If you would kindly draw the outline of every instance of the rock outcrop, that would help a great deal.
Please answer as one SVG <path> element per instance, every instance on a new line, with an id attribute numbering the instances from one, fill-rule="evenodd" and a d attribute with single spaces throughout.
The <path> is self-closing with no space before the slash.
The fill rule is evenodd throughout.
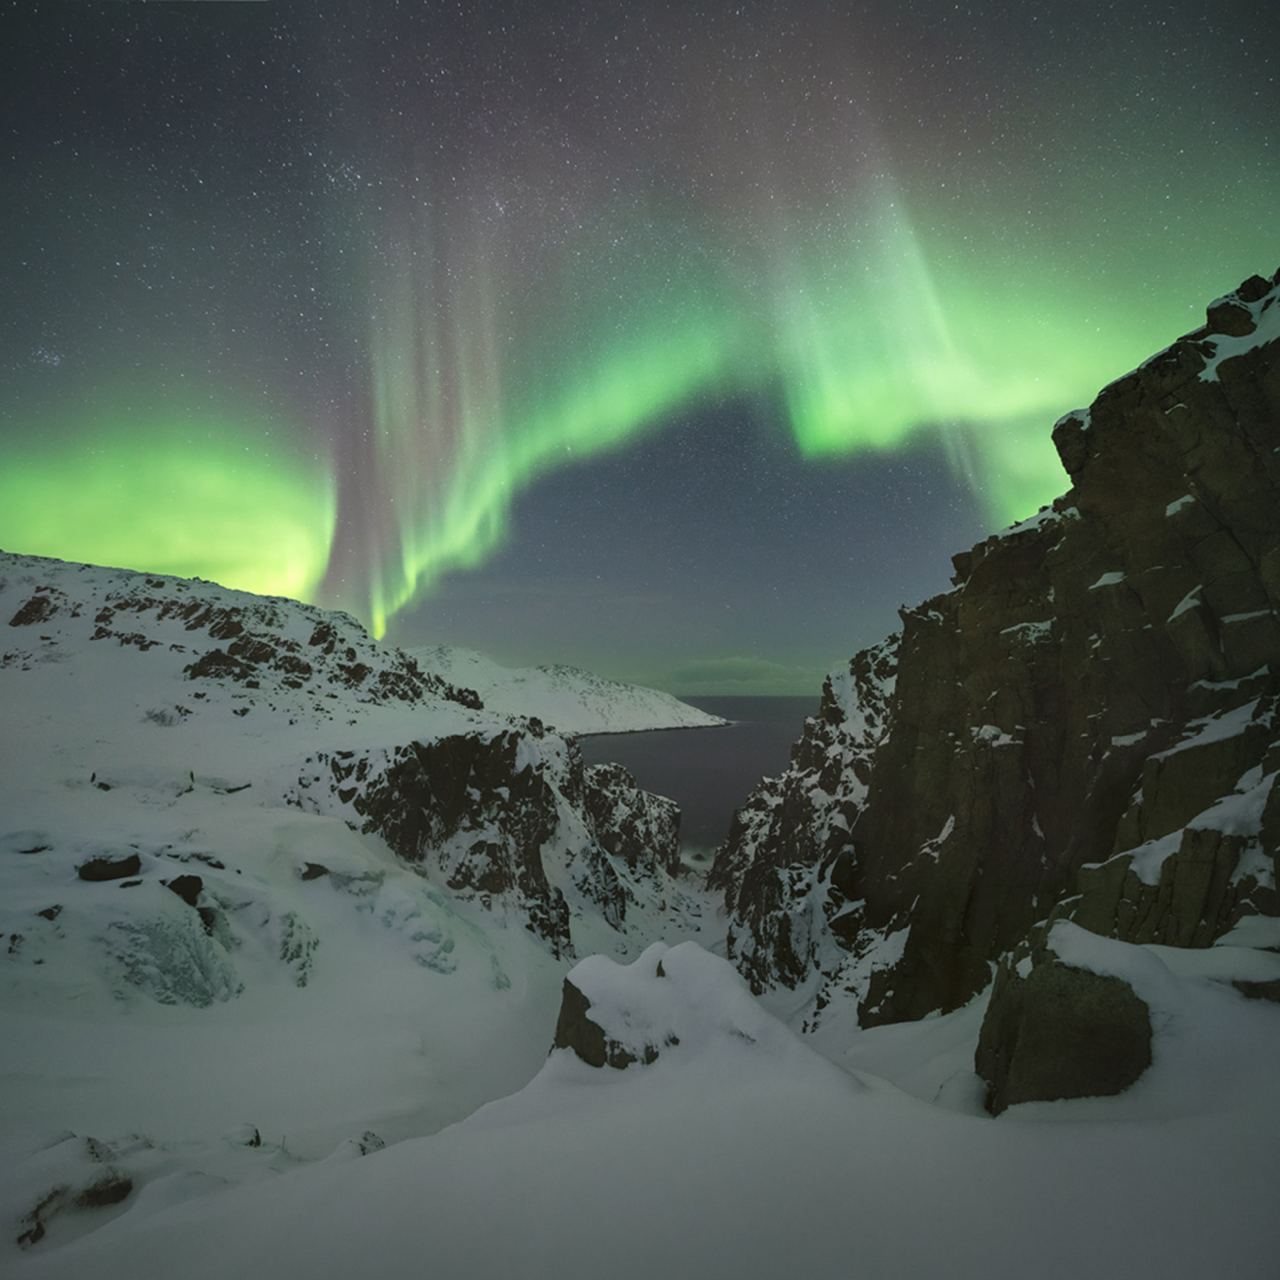
<path id="1" fill-rule="evenodd" d="M 1017 1103 L 1116 1094 L 1134 1084 L 1152 1063 L 1152 1025 L 1149 1007 L 1123 976 L 1098 972 L 1058 957 L 1050 940 L 1040 939 L 1013 956 L 999 968 L 977 1046 L 975 1069 L 988 1086 L 987 1107 L 994 1115 Z"/>
<path id="2" fill-rule="evenodd" d="M 791 1030 L 761 1007 L 729 964 L 690 941 L 675 946 L 654 942 L 630 964 L 620 964 L 596 954 L 578 963 L 565 978 L 552 1050 L 567 1049 L 589 1067 L 623 1069 L 678 1056 L 688 1065 L 699 1060 L 709 1065 L 713 1077 L 729 1080 L 741 1067 L 744 1054 L 772 1061 L 782 1074 L 805 1074 L 821 1061 Z M 840 1078 L 842 1088 L 857 1087 L 846 1074 L 822 1061 L 819 1072 Z"/>
<path id="3" fill-rule="evenodd" d="M 650 1066 L 658 1058 L 658 1047 L 646 1042 L 635 1051 L 625 1043 L 611 1038 L 602 1025 L 591 1017 L 592 1001 L 567 977 L 563 985 L 562 1000 L 551 1049 L 568 1049 L 590 1067 L 624 1069 L 638 1061 Z"/>
<path id="4" fill-rule="evenodd" d="M 1091 408 L 1064 416 L 1053 435 L 1073 488 L 1038 515 L 955 557 L 954 589 L 904 613 L 895 664 L 884 646 L 854 658 L 844 690 L 830 686 L 782 778 L 765 781 L 741 813 L 713 871 L 731 915 L 730 953 L 754 986 L 816 984 L 815 1015 L 838 990 L 853 994 L 864 1025 L 959 1007 L 988 983 L 991 964 L 1052 913 L 1116 938 L 1204 947 L 1250 913 L 1275 913 L 1280 817 L 1280 274 L 1252 278 L 1208 309 L 1208 323 L 1101 391 Z"/>
<path id="5" fill-rule="evenodd" d="M 288 801 L 312 812 L 341 815 L 364 834 L 379 835 L 402 860 L 418 866 L 455 895 L 488 908 L 516 912 L 557 956 L 573 954 L 571 921 L 585 910 L 621 930 L 630 904 L 639 899 L 664 900 L 676 892 L 673 878 L 679 867 L 679 809 L 672 801 L 638 789 L 628 772 L 616 765 L 585 766 L 577 746 L 529 721 L 523 729 L 455 734 L 387 749 L 318 753 L 308 758 Z"/>

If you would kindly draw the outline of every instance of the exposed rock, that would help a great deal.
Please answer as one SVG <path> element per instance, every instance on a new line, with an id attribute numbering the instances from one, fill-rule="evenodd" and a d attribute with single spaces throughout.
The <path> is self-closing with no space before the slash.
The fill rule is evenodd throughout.
<path id="1" fill-rule="evenodd" d="M 640 790 L 631 774 L 620 764 L 606 763 L 586 767 L 584 796 L 585 810 L 601 844 L 608 852 L 620 858 L 632 869 L 661 867 L 673 874 L 679 870 L 679 807 L 671 800 Z"/>
<path id="2" fill-rule="evenodd" d="M 763 783 L 740 813 L 712 874 L 730 909 L 731 955 L 756 989 L 820 977 L 816 1013 L 837 989 L 853 994 L 864 1025 L 956 1008 L 987 984 L 990 965 L 1053 911 L 1119 938 L 1204 946 L 1252 912 L 1276 913 L 1275 866 L 1280 829 L 1280 384 L 1280 276 L 1270 282 L 1256 276 L 1211 308 L 1208 323 L 1103 390 L 1092 406 L 1060 419 L 1053 438 L 1074 487 L 1047 510 L 955 557 L 955 589 L 904 612 L 894 683 L 866 675 L 888 656 L 880 648 L 854 658 L 846 697 L 825 695 L 822 714 L 808 724 L 786 774 Z"/>
<path id="3" fill-rule="evenodd" d="M 1280 980 L 1260 981 L 1238 980 L 1232 984 L 1239 992 L 1250 999 L 1261 999 L 1280 1003 Z"/>
<path id="4" fill-rule="evenodd" d="M 141 862 L 138 853 L 119 856 L 105 855 L 87 860 L 76 869 L 79 879 L 96 882 L 119 880 L 137 875 L 141 868 Z"/>
<path id="5" fill-rule="evenodd" d="M 1154 1029 L 1168 1024 L 1170 1010 L 1182 1007 L 1185 997 L 1174 974 L 1158 956 L 1142 946 L 1105 938 L 1068 921 L 1041 925 L 999 965 L 975 1054 L 975 1070 L 988 1086 L 987 1107 L 994 1115 L 1015 1103 L 1117 1094 L 1136 1082 L 1153 1061 Z M 1274 968 L 1258 962 L 1258 953 L 1228 948 L 1203 973 L 1219 981 L 1273 974 Z"/>
<path id="6" fill-rule="evenodd" d="M 46 621 L 55 615 L 58 605 L 51 591 L 46 589 L 42 592 L 38 592 L 25 602 L 10 619 L 9 625 L 14 627 L 34 625 Z"/>
<path id="7" fill-rule="evenodd" d="M 638 790 L 627 772 L 611 765 L 585 770 L 578 748 L 529 722 L 524 729 L 467 732 L 375 751 L 320 753 L 310 757 L 289 800 L 312 811 L 343 814 L 363 833 L 380 835 L 400 858 L 419 867 L 453 893 L 489 908 L 515 911 L 557 955 L 571 955 L 571 901 L 588 904 L 616 929 L 623 926 L 630 897 L 643 885 L 661 899 L 678 863 L 678 808 L 670 801 Z"/>
<path id="8" fill-rule="evenodd" d="M 150 1145 L 145 1139 L 133 1139 L 122 1147 L 68 1133 L 49 1147 L 20 1161 L 13 1171 L 38 1188 L 18 1222 L 17 1243 L 25 1247 L 36 1245 L 45 1237 L 51 1220 L 64 1212 L 94 1210 L 120 1203 L 130 1195 L 134 1187 L 134 1179 L 116 1163 L 121 1156 Z"/>
<path id="9" fill-rule="evenodd" d="M 562 999 L 553 1041 L 552 1049 L 570 1049 L 584 1062 L 593 1067 L 623 1069 L 641 1059 L 627 1047 L 609 1038 L 602 1027 L 590 1017 L 591 1002 L 567 977 L 563 984 Z M 658 1054 L 656 1046 L 647 1046 L 642 1056 L 646 1065 L 656 1061 Z"/>
<path id="10" fill-rule="evenodd" d="M 977 1072 L 988 1084 L 987 1107 L 994 1115 L 1017 1103 L 1116 1094 L 1133 1084 L 1152 1063 L 1150 1009 L 1123 979 L 1068 965 L 1043 951 L 1034 961 L 1023 958 L 1023 970 L 1010 963 L 999 969 L 981 1031 L 975 1062 Z"/>
<path id="11" fill-rule="evenodd" d="M 568 1049 L 589 1066 L 623 1069 L 632 1065 L 649 1065 L 663 1057 L 679 1055 L 690 1061 L 711 1053 L 727 1064 L 744 1053 L 768 1056 L 782 1072 L 805 1071 L 820 1060 L 784 1024 L 763 1009 L 730 964 L 690 941 L 675 946 L 654 942 L 629 964 L 617 963 L 602 955 L 592 955 L 575 966 L 564 982 L 561 1007 L 552 1049 Z M 841 1073 L 841 1087 L 861 1087 Z M 834 1073 L 836 1069 L 823 1061 L 820 1070 Z"/>
<path id="12" fill-rule="evenodd" d="M 75 1205 L 80 1208 L 96 1208 L 118 1203 L 127 1197 L 133 1189 L 132 1179 L 116 1170 L 108 1169 L 94 1182 L 80 1191 L 75 1198 Z"/>
<path id="13" fill-rule="evenodd" d="M 193 908 L 197 907 L 199 897 L 203 889 L 203 881 L 200 876 L 192 874 L 184 874 L 169 880 L 162 881 L 163 885 L 176 895 L 189 906 Z"/>
<path id="14" fill-rule="evenodd" d="M 798 985 L 818 962 L 823 940 L 833 935 L 848 938 L 856 933 L 859 909 L 850 890 L 851 828 L 865 798 L 874 753 L 886 729 L 888 704 L 895 685 L 898 636 L 855 656 L 847 668 L 827 676 L 817 717 L 807 720 L 803 737 L 793 746 L 791 767 L 777 779 L 766 779 L 735 815 L 727 841 L 719 851 L 708 878 L 710 887 L 723 890 L 730 914 L 727 951 L 756 993 L 775 983 Z"/>
<path id="15" fill-rule="evenodd" d="M 424 672 L 412 655 L 375 643 L 353 617 L 293 602 L 228 591 L 197 581 L 106 570 L 111 575 L 88 603 L 93 628 L 86 638 L 147 651 L 159 647 L 193 655 L 183 668 L 187 678 L 265 692 L 308 691 L 318 700 L 334 689 L 359 689 L 361 700 L 376 705 L 424 705 L 441 699 L 475 710 L 482 706 L 474 691 L 458 689 L 435 674 Z M 38 580 L 33 593 L 9 620 L 16 627 L 79 617 L 79 610 L 61 590 Z M 35 567 L 44 562 L 35 557 L 11 557 L 15 562 Z M 312 701 L 309 709 L 328 715 L 323 703 Z M 183 636 L 185 643 L 174 643 L 175 632 Z"/>

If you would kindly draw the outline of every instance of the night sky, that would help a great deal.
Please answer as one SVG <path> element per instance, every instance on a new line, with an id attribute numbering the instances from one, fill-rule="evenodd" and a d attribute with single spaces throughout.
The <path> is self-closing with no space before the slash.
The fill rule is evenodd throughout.
<path id="1" fill-rule="evenodd" d="M 569 661 L 688 693 L 814 692 L 824 670 L 895 626 L 895 608 L 946 586 L 949 553 L 1035 510 L 1067 486 L 1048 440 L 1053 421 L 1200 319 L 1207 300 L 1280 261 L 1280 19 L 1272 3 L 923 2 L 726 4 L 76 2 L 4 5 L 0 297 L 0 547 L 199 577 L 346 608 L 398 643 L 462 643 L 512 662 Z"/>

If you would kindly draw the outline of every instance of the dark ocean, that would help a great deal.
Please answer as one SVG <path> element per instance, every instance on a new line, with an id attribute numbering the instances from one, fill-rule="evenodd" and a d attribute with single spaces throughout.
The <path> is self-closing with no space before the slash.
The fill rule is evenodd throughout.
<path id="1" fill-rule="evenodd" d="M 699 864 L 726 837 L 732 816 L 761 777 L 779 772 L 788 764 L 790 747 L 800 734 L 805 718 L 818 712 L 818 698 L 780 697 L 685 697 L 683 701 L 734 722 L 727 728 L 671 730 L 589 736 L 579 740 L 587 763 L 617 761 L 630 770 L 643 788 L 673 798 L 682 809 L 682 842 L 688 862 Z"/>

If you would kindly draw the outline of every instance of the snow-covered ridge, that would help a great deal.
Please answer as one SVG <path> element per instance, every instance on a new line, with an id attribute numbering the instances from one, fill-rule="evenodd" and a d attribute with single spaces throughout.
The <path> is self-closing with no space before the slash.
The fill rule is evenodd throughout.
<path id="1" fill-rule="evenodd" d="M 0 646 L 0 663 L 27 669 L 62 660 L 91 643 L 146 652 L 161 650 L 145 668 L 149 683 L 161 671 L 194 684 L 186 710 L 158 707 L 155 715 L 171 719 L 204 710 L 189 703 L 219 699 L 212 685 L 236 686 L 237 715 L 247 715 L 246 706 L 269 707 L 316 723 L 332 720 L 335 702 L 375 706 L 456 707 L 493 712 L 497 718 L 527 717 L 570 735 L 719 725 L 725 722 L 662 692 L 609 680 L 570 666 L 507 669 L 476 652 L 441 646 L 405 650 L 377 643 L 352 616 L 280 598 L 256 596 L 195 579 L 181 579 L 0 552 L 0 622 L 13 627 Z"/>
<path id="2" fill-rule="evenodd" d="M 725 725 L 725 720 L 688 705 L 666 692 L 603 678 L 580 668 L 561 664 L 522 668 L 507 668 L 472 650 L 443 646 L 424 646 L 407 650 L 425 669 L 437 673 L 450 682 L 476 690 L 485 703 L 506 713 L 538 718 L 557 731 L 574 736 L 674 728 L 698 728 Z"/>

